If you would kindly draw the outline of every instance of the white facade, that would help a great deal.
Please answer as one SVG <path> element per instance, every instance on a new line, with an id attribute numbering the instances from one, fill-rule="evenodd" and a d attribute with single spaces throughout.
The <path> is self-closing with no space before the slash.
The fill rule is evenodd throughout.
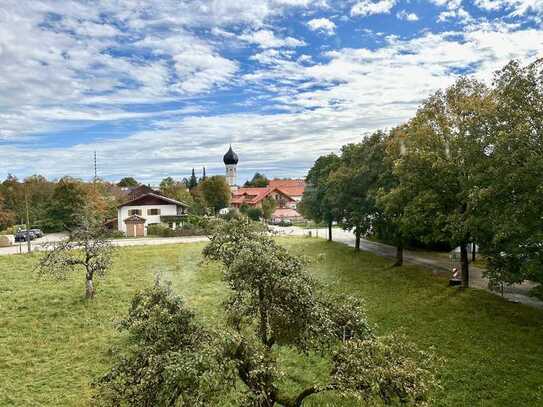
<path id="1" fill-rule="evenodd" d="M 160 216 L 178 216 L 177 205 L 173 204 L 166 204 L 164 205 L 129 205 L 118 208 L 118 230 L 126 234 L 127 230 L 124 221 L 126 219 L 130 216 L 136 214 L 145 219 L 145 235 L 147 235 L 147 229 L 148 225 L 161 223 Z M 158 209 L 158 214 L 149 214 L 153 211 Z M 133 213 L 132 210 L 139 210 L 139 213 Z"/>
<path id="2" fill-rule="evenodd" d="M 231 187 L 236 185 L 237 175 L 237 165 L 235 164 L 226 164 L 226 178 L 228 183 Z"/>

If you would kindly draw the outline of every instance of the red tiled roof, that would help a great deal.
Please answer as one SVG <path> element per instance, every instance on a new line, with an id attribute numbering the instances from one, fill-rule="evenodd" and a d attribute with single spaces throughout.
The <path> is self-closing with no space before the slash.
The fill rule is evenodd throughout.
<path id="1" fill-rule="evenodd" d="M 305 180 L 301 179 L 284 180 L 280 179 L 274 179 L 269 181 L 269 185 L 268 186 L 273 188 L 278 188 L 286 194 L 292 196 L 302 196 L 304 192 L 305 188 Z"/>
<path id="2" fill-rule="evenodd" d="M 284 195 L 292 201 L 294 200 L 289 194 L 281 189 L 273 187 L 257 187 L 253 188 L 240 188 L 232 192 L 231 204 L 243 204 L 254 205 L 258 203 L 268 196 L 272 191 L 277 191 Z"/>
<path id="3" fill-rule="evenodd" d="M 305 186 L 305 180 L 301 179 L 273 179 L 269 181 L 269 185 L 267 186 L 274 187 L 295 187 Z"/>

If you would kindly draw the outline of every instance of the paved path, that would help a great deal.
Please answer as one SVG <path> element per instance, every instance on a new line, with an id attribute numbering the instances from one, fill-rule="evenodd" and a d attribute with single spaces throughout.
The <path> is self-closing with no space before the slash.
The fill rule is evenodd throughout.
<path id="1" fill-rule="evenodd" d="M 431 269 L 435 272 L 451 274 L 451 261 L 448 253 L 417 251 L 404 250 L 404 261 L 408 263 L 423 266 Z M 543 309 L 543 302 L 533 297 L 529 296 L 528 291 L 536 285 L 530 282 L 520 284 L 516 284 L 512 286 L 504 288 L 504 297 L 510 301 L 517 302 Z M 396 258 L 396 248 L 386 244 L 370 241 L 365 239 L 361 239 L 360 246 L 362 250 L 371 252 L 384 257 Z M 279 234 L 289 236 L 308 236 L 309 232 L 314 236 L 321 238 L 328 238 L 328 231 L 326 228 L 318 229 L 307 229 L 296 227 L 273 227 Z M 474 288 L 483 289 L 488 291 L 488 280 L 483 277 L 484 269 L 470 265 L 470 286 Z M 332 232 L 333 241 L 338 242 L 354 247 L 355 243 L 355 237 L 353 233 L 338 228 L 334 228 Z M 500 295 L 502 294 L 491 291 L 494 294 Z"/>
<path id="2" fill-rule="evenodd" d="M 112 240 L 112 245 L 122 247 L 129 246 L 154 245 L 175 244 L 200 242 L 209 240 L 204 236 L 196 236 L 192 237 L 150 238 L 136 238 L 116 239 Z M 46 243 L 64 240 L 67 235 L 62 233 L 58 233 L 56 234 L 49 234 L 44 237 L 31 242 L 31 251 L 40 251 L 44 249 Z M 10 247 L 0 248 L 0 255 L 9 255 L 21 253 L 26 253 L 27 249 L 27 243 L 25 242 Z"/>

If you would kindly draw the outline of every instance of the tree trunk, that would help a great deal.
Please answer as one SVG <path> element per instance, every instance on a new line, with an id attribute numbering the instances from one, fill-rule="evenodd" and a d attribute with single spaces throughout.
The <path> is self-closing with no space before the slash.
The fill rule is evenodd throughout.
<path id="1" fill-rule="evenodd" d="M 403 243 L 399 243 L 396 247 L 396 261 L 393 265 L 393 267 L 399 267 L 403 265 L 403 253 L 404 249 L 403 247 Z"/>
<path id="2" fill-rule="evenodd" d="M 472 262 L 475 262 L 476 260 L 476 244 L 474 241 L 472 244 Z"/>
<path id="3" fill-rule="evenodd" d="M 328 233 L 329 233 L 328 237 L 328 241 L 332 241 L 332 221 L 329 221 L 328 224 Z"/>
<path id="4" fill-rule="evenodd" d="M 86 283 L 86 291 L 85 295 L 87 299 L 92 299 L 94 296 L 95 291 L 94 290 L 93 282 L 92 278 L 87 278 Z"/>
<path id="5" fill-rule="evenodd" d="M 357 231 L 355 233 L 355 250 L 358 251 L 360 250 L 361 232 Z"/>
<path id="6" fill-rule="evenodd" d="M 462 287 L 464 288 L 468 288 L 469 286 L 469 272 L 468 251 L 467 244 L 463 242 L 460 246 L 461 254 L 461 267 L 462 283 Z"/>

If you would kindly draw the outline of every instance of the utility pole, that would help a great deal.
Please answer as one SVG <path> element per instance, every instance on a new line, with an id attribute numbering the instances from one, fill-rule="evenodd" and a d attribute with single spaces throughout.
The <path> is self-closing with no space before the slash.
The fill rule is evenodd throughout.
<path id="1" fill-rule="evenodd" d="M 95 150 L 94 153 L 94 182 L 96 182 L 98 177 L 97 176 L 97 154 Z"/>
<path id="2" fill-rule="evenodd" d="M 31 251 L 30 227 L 29 212 L 27 186 L 25 182 L 25 196 L 26 216 L 26 232 L 27 248 L 29 254 Z"/>

